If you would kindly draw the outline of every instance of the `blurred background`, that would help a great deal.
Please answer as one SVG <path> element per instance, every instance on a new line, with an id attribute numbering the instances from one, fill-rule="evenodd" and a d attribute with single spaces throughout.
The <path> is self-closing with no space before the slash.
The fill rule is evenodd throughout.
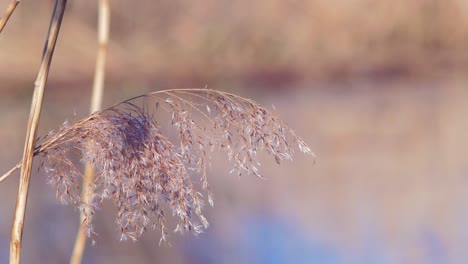
<path id="1" fill-rule="evenodd" d="M 111 40 L 109 48 L 104 106 L 147 92 L 168 88 L 205 87 L 233 92 L 251 98 L 275 111 L 309 144 L 318 157 L 314 166 L 311 157 L 297 155 L 294 161 L 277 166 L 269 157 L 264 157 L 261 171 L 267 180 L 229 175 L 226 160 L 216 161 L 209 175 L 215 198 L 215 207 L 204 209 L 212 226 L 199 236 L 170 234 L 170 246 L 159 246 L 159 231 L 149 231 L 139 242 L 119 242 L 114 218 L 115 212 L 112 203 L 105 203 L 95 219 L 97 236 L 96 245 L 87 247 L 83 263 L 322 263 L 326 264 L 449 263 L 468 263 L 468 120 L 468 2 L 463 0 L 329 0 L 260 0 L 136 1 L 112 0 L 111 5 Z M 20 160 L 35 77 L 54 1 L 26 1 L 20 3 L 0 37 L 0 147 L 0 173 L 5 172 Z M 96 51 L 96 1 L 69 1 L 53 61 L 44 103 L 39 133 L 43 135 L 62 124 L 63 120 L 86 116 L 89 106 Z M 23 263 L 68 263 L 78 225 L 78 211 L 57 202 L 52 187 L 47 185 L 43 172 L 35 170 L 32 178 L 24 232 Z M 9 240 L 18 183 L 18 173 L 0 184 L 0 263 L 8 263 Z M 0 0 L 0 10 L 4 11 L 10 0 Z"/>

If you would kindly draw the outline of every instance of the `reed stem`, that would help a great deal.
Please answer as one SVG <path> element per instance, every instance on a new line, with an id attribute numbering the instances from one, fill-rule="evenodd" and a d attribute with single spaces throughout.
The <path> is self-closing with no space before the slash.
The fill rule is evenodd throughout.
<path id="1" fill-rule="evenodd" d="M 90 114 L 91 114 L 102 109 L 102 100 L 104 88 L 105 72 L 105 66 L 109 36 L 110 18 L 110 13 L 109 0 L 99 0 L 98 7 L 98 51 L 96 61 L 92 95 L 90 109 Z M 86 238 L 85 211 L 80 211 L 80 226 L 76 238 L 72 254 L 70 260 L 70 264 L 81 264 L 86 244 Z M 89 162 L 86 163 L 81 195 L 83 203 L 90 204 L 92 203 L 94 190 L 93 187 L 94 177 L 95 171 Z"/>
<path id="2" fill-rule="evenodd" d="M 16 7 L 19 3 L 21 1 L 17 0 L 13 0 L 7 8 L 3 17 L 0 18 L 0 34 L 6 25 L 10 17 L 14 11 Z"/>
<path id="3" fill-rule="evenodd" d="M 22 162 L 21 173 L 16 206 L 11 235 L 10 246 L 10 264 L 20 264 L 22 238 L 30 179 L 35 146 L 36 135 L 39 122 L 45 88 L 54 51 L 67 1 L 68 0 L 56 0 L 45 44 L 41 63 L 35 83 L 34 91 L 28 124 Z"/>

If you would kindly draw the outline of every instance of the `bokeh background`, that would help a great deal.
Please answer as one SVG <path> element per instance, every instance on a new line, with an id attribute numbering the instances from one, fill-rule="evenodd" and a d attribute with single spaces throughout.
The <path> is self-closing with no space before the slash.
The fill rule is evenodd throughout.
<path id="1" fill-rule="evenodd" d="M 205 208 L 211 227 L 199 236 L 171 234 L 169 246 L 159 246 L 159 233 L 151 230 L 138 242 L 118 242 L 112 203 L 106 203 L 96 217 L 97 245 L 87 247 L 84 263 L 322 263 L 327 264 L 468 263 L 468 87 L 468 2 L 463 0 L 329 0 L 235 0 L 187 0 L 135 1 L 113 0 L 111 4 L 112 20 L 104 106 L 108 106 L 135 95 L 167 88 L 206 87 L 233 92 L 251 98 L 268 107 L 274 105 L 277 113 L 310 145 L 317 156 L 316 165 L 310 157 L 297 155 L 294 161 L 278 166 L 266 156 L 261 170 L 266 180 L 230 175 L 225 160 L 216 161 L 209 175 L 215 198 L 215 208 Z M 54 1 L 22 1 L 0 37 L 0 167 L 2 174 L 20 160 L 34 81 Z M 51 70 L 40 125 L 41 135 L 57 127 L 66 119 L 86 116 L 88 109 L 96 51 L 96 1 L 69 1 Z M 24 232 L 23 263 L 67 263 L 78 226 L 78 212 L 57 202 L 52 188 L 47 185 L 43 172 L 35 170 L 31 185 Z M 18 183 L 17 174 L 0 185 L 0 263 L 8 262 L 9 240 Z M 4 11 L 10 0 L 0 0 L 0 9 Z"/>

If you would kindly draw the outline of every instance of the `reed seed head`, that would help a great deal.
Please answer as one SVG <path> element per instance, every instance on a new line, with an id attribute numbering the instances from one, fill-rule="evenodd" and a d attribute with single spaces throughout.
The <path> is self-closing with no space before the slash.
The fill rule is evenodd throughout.
<path id="1" fill-rule="evenodd" d="M 212 152 L 221 150 L 226 152 L 233 165 L 232 172 L 238 175 L 248 174 L 261 177 L 256 156 L 257 152 L 263 150 L 272 155 L 278 164 L 283 160 L 291 160 L 294 152 L 293 143 L 304 153 L 313 155 L 309 147 L 288 127 L 275 115 L 253 101 L 231 94 L 208 89 L 179 89 L 156 92 L 137 97 L 91 115 L 73 124 L 65 123 L 58 131 L 50 133 L 38 143 L 35 154 L 43 156 L 49 183 L 56 188 L 57 198 L 64 203 L 70 202 L 83 211 L 89 237 L 93 233 L 92 224 L 93 215 L 104 199 L 112 199 L 117 209 L 116 221 L 121 233 L 121 239 L 137 240 L 145 231 L 148 226 L 157 227 L 161 230 L 161 239 L 165 241 L 167 233 L 166 218 L 168 211 L 178 219 L 174 230 L 179 232 L 188 231 L 197 234 L 209 225 L 202 212 L 205 200 L 200 192 L 206 193 L 208 203 L 213 207 L 213 199 L 207 177 L 207 172 Z M 91 203 L 87 204 L 80 199 L 80 185 L 82 173 L 74 157 L 80 157 L 81 162 L 89 162 L 97 170 L 93 185 L 94 191 Z M 160 111 L 166 112 L 170 115 L 171 123 L 178 136 L 178 143 L 173 143 L 162 131 L 154 116 Z M 200 176 L 202 190 L 197 190 L 192 182 L 193 176 Z M 134 101 L 142 99 L 144 106 L 137 106 Z"/>

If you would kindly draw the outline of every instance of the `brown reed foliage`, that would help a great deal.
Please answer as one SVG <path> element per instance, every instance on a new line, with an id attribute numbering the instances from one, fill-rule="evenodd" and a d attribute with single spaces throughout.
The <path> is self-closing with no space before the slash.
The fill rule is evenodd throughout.
<path id="1" fill-rule="evenodd" d="M 48 181 L 56 190 L 57 197 L 64 205 L 70 202 L 80 209 L 83 214 L 88 236 L 93 235 L 92 218 L 104 199 L 112 199 L 118 210 L 116 222 L 120 229 L 122 241 L 128 238 L 136 240 L 143 234 L 148 226 L 159 227 L 162 235 L 161 240 L 165 240 L 167 235 L 166 220 L 167 210 L 179 219 L 175 231 L 181 232 L 185 230 L 197 234 L 209 225 L 202 212 L 205 200 L 200 191 L 206 192 L 208 203 L 213 207 L 213 199 L 208 182 L 206 171 L 213 151 L 224 150 L 233 164 L 232 172 L 238 175 L 249 174 L 261 177 L 258 169 L 259 163 L 256 158 L 257 151 L 263 150 L 272 155 L 278 164 L 282 160 L 291 160 L 294 152 L 293 144 L 297 144 L 299 150 L 306 154 L 313 155 L 309 147 L 288 127 L 277 116 L 251 100 L 233 94 L 207 89 L 178 89 L 155 92 L 133 98 L 91 115 L 72 124 L 66 121 L 58 131 L 52 132 L 38 141 L 35 154 L 42 156 L 45 170 L 48 175 Z M 73 160 L 78 154 L 82 162 L 90 162 L 96 170 L 96 175 L 93 185 L 94 192 L 91 202 L 87 203 L 80 198 L 80 182 L 83 175 Z M 178 144 L 174 144 L 161 130 L 155 116 L 160 111 L 169 113 L 171 122 L 178 135 Z M 191 176 L 200 176 L 202 190 L 197 190 Z M 143 100 L 143 107 L 136 104 L 137 98 Z"/>

